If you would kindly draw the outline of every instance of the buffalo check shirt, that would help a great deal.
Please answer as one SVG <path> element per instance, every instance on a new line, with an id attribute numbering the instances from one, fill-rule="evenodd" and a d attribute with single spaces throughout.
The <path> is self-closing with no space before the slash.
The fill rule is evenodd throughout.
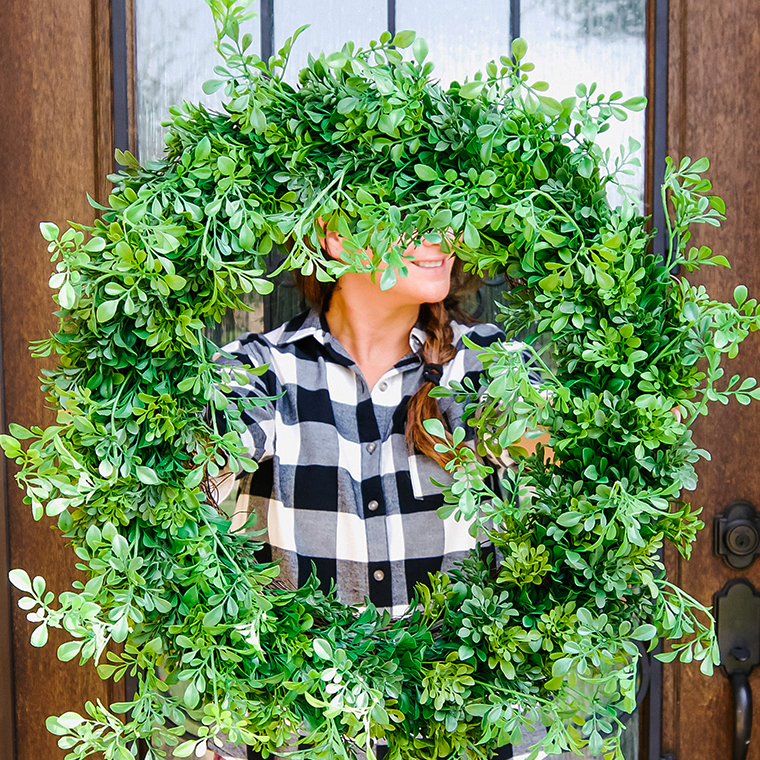
<path id="1" fill-rule="evenodd" d="M 223 349 L 234 358 L 219 359 L 222 364 L 257 367 L 268 365 L 266 372 L 241 385 L 230 375 L 232 397 L 277 397 L 262 406 L 240 411 L 247 429 L 242 438 L 252 457 L 260 463 L 257 472 L 240 477 L 233 526 L 255 513 L 253 529 L 262 530 L 260 560 L 280 562 L 280 580 L 294 587 L 304 584 L 314 568 L 325 591 L 334 580 L 339 598 L 346 604 L 363 605 L 367 599 L 395 616 L 405 612 L 417 583 L 428 583 L 428 573 L 447 571 L 477 544 L 464 521 L 439 518 L 436 511 L 443 503 L 441 488 L 430 481 L 449 484 L 452 477 L 428 457 L 409 450 L 404 436 L 408 401 L 424 381 L 421 348 L 427 336 L 422 328 L 411 329 L 410 351 L 369 388 L 358 366 L 331 333 L 324 317 L 311 310 L 267 334 L 246 334 Z M 442 385 L 470 377 L 477 388 L 482 367 L 477 351 L 464 345 L 464 336 L 482 348 L 505 336 L 490 323 L 467 326 L 452 321 L 456 356 L 443 368 Z M 437 400 L 450 430 L 463 425 L 463 405 L 450 397 Z M 473 442 L 473 430 L 467 426 L 466 441 Z"/>

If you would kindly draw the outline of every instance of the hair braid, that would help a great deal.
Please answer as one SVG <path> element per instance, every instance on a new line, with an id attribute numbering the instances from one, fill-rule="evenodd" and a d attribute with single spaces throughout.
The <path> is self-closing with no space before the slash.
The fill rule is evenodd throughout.
<path id="1" fill-rule="evenodd" d="M 435 444 L 441 442 L 426 431 L 422 424 L 424 420 L 434 418 L 444 422 L 436 399 L 428 395 L 434 386 L 433 382 L 424 382 L 409 400 L 407 410 L 407 421 L 405 435 L 407 443 L 412 450 L 417 450 L 443 466 L 451 459 L 451 455 L 435 450 Z M 442 302 L 421 305 L 420 320 L 428 336 L 422 348 L 423 362 L 444 365 L 456 356 L 449 313 Z"/>

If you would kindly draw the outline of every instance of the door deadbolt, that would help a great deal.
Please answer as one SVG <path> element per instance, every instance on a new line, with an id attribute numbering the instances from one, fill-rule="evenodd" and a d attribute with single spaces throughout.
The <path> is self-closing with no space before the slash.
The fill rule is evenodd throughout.
<path id="1" fill-rule="evenodd" d="M 760 555 L 760 517 L 751 503 L 746 501 L 735 501 L 726 508 L 723 513 L 715 518 L 714 525 L 714 548 L 717 555 L 721 556 L 728 565 L 736 569 L 743 569 L 751 565 L 756 556 Z"/>

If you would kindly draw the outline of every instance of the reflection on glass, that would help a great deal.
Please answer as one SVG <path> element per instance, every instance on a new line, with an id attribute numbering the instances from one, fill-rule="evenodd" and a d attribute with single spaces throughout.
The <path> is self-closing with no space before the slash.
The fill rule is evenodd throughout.
<path id="1" fill-rule="evenodd" d="M 326 0 L 316 3 L 311 0 L 274 0 L 274 51 L 279 50 L 285 40 L 293 34 L 298 27 L 307 24 L 311 25 L 299 38 L 292 53 L 288 66 L 286 80 L 292 83 L 296 82 L 298 72 L 306 63 L 308 54 L 318 55 L 322 51 L 328 54 L 339 50 L 348 39 L 365 48 L 371 39 L 377 40 L 382 32 L 387 28 L 387 0 L 365 0 L 359 3 L 342 0 Z"/>
<path id="2" fill-rule="evenodd" d="M 215 77 L 213 67 L 222 62 L 214 47 L 215 33 L 211 11 L 203 0 L 135 0 L 135 24 L 138 157 L 141 162 L 160 158 L 164 148 L 162 121 L 167 119 L 169 106 L 182 104 L 183 100 L 202 102 L 209 107 L 219 109 L 223 91 L 208 96 L 200 89 L 204 81 Z M 249 22 L 244 30 L 254 35 L 251 51 L 260 52 L 260 25 L 257 17 Z"/>
<path id="3" fill-rule="evenodd" d="M 621 747 L 625 760 L 638 760 L 639 754 L 640 713 L 637 709 L 632 715 L 622 716 L 627 728 L 621 737 Z M 528 760 L 531 754 L 530 750 L 532 746 L 542 739 L 546 734 L 546 729 L 542 728 L 534 732 L 524 734 L 523 741 L 519 746 L 513 746 L 513 760 Z M 578 760 L 578 755 L 569 752 L 558 755 L 549 755 L 541 751 L 534 760 Z M 587 749 L 582 757 L 588 760 L 602 760 L 590 754 Z"/>
<path id="4" fill-rule="evenodd" d="M 201 89 L 203 81 L 216 77 L 212 68 L 222 62 L 214 47 L 215 33 L 211 11 L 203 0 L 135 0 L 137 126 L 138 138 L 138 158 L 142 162 L 161 158 L 164 148 L 164 129 L 160 122 L 167 120 L 170 105 L 181 105 L 183 101 L 200 102 L 213 109 L 219 109 L 223 95 L 222 91 L 207 96 Z M 263 328 L 263 300 L 254 293 L 244 299 L 253 312 L 228 310 L 221 323 L 207 330 L 208 337 L 220 346 L 245 331 L 260 332 Z M 257 17 L 249 22 L 243 31 L 253 34 L 252 52 L 260 53 L 260 25 Z"/>
<path id="5" fill-rule="evenodd" d="M 244 332 L 260 333 L 264 331 L 263 299 L 258 295 L 254 293 L 243 295 L 242 300 L 250 307 L 250 311 L 229 309 L 223 317 L 221 323 L 215 323 L 206 329 L 206 335 L 216 346 L 223 346 L 233 341 Z"/>
<path id="6" fill-rule="evenodd" d="M 428 0 L 397 0 L 396 11 L 396 26 L 398 30 L 413 29 L 429 43 L 430 59 L 437 65 L 433 75 L 445 86 L 454 80 L 461 81 L 467 76 L 471 79 L 476 71 L 484 69 L 487 62 L 509 53 L 510 45 L 510 3 L 506 0 L 480 0 L 477 4 L 465 3 L 460 0 L 439 0 L 435 3 Z"/>
<path id="7" fill-rule="evenodd" d="M 573 95 L 576 84 L 598 82 L 598 92 L 608 95 L 620 89 L 626 98 L 645 94 L 646 54 L 645 23 L 646 0 L 521 0 L 521 34 L 528 42 L 528 59 L 536 64 L 534 78 L 549 81 L 549 94 L 558 99 Z M 629 137 L 633 137 L 643 146 L 645 137 L 645 117 L 642 111 L 629 114 L 627 122 L 619 122 L 612 118 L 609 131 L 599 136 L 599 143 L 617 153 L 619 144 L 627 145 Z M 643 168 L 639 167 L 627 181 L 636 186 L 643 203 L 644 181 Z"/>

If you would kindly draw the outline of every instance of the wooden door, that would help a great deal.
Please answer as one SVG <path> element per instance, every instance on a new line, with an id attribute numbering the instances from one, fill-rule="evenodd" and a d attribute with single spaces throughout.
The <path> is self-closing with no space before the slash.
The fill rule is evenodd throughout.
<path id="1" fill-rule="evenodd" d="M 104 201 L 108 185 L 105 176 L 112 171 L 113 141 L 110 16 L 110 0 L 3 0 L 0 36 L 0 199 L 0 411 L 3 423 L 49 424 L 54 420 L 36 379 L 45 363 L 30 357 L 28 341 L 45 337 L 55 323 L 48 280 L 52 267 L 37 225 L 43 219 L 62 225 L 70 218 L 85 222 L 94 218 L 85 193 Z M 46 717 L 69 710 L 83 710 L 85 700 L 123 700 L 123 688 L 100 681 L 91 663 L 80 669 L 76 662 L 59 663 L 55 649 L 64 636 L 54 636 L 43 650 L 34 650 L 29 643 L 31 628 L 22 610 L 9 602 L 5 577 L 9 568 L 20 567 L 46 578 L 49 588 L 57 593 L 69 589 L 75 574 L 73 553 L 45 521 L 36 524 L 13 479 L 14 467 L 9 463 L 0 477 L 0 559 L 0 709 L 1 757 L 5 760 L 57 760 L 66 756 L 45 728 Z"/>
<path id="2" fill-rule="evenodd" d="M 760 253 L 757 246 L 760 215 L 760 0 L 670 0 L 669 33 L 668 153 L 675 157 L 708 155 L 712 164 L 709 174 L 717 194 L 726 200 L 727 219 L 721 229 L 701 228 L 692 242 L 707 245 L 729 257 L 733 269 L 709 268 L 693 279 L 705 284 L 712 296 L 730 301 L 735 284 L 746 283 L 753 297 L 760 297 Z M 696 443 L 712 452 L 712 461 L 699 464 L 699 488 L 691 497 L 693 503 L 703 507 L 702 518 L 707 525 L 697 541 L 690 563 L 669 554 L 667 560 L 673 579 L 702 602 L 710 605 L 713 593 L 734 577 L 744 576 L 760 587 L 760 561 L 743 572 L 733 571 L 712 554 L 712 520 L 733 499 L 746 499 L 760 507 L 760 403 L 745 408 L 732 401 L 727 408 L 718 405 L 694 427 Z M 662 751 L 678 760 L 716 760 L 731 757 L 733 723 L 732 700 L 727 679 L 720 673 L 709 679 L 701 675 L 696 665 L 664 665 Z M 760 335 L 750 337 L 727 372 L 760 377 Z M 760 759 L 760 671 L 750 678 L 755 694 L 755 729 L 748 760 Z"/>

